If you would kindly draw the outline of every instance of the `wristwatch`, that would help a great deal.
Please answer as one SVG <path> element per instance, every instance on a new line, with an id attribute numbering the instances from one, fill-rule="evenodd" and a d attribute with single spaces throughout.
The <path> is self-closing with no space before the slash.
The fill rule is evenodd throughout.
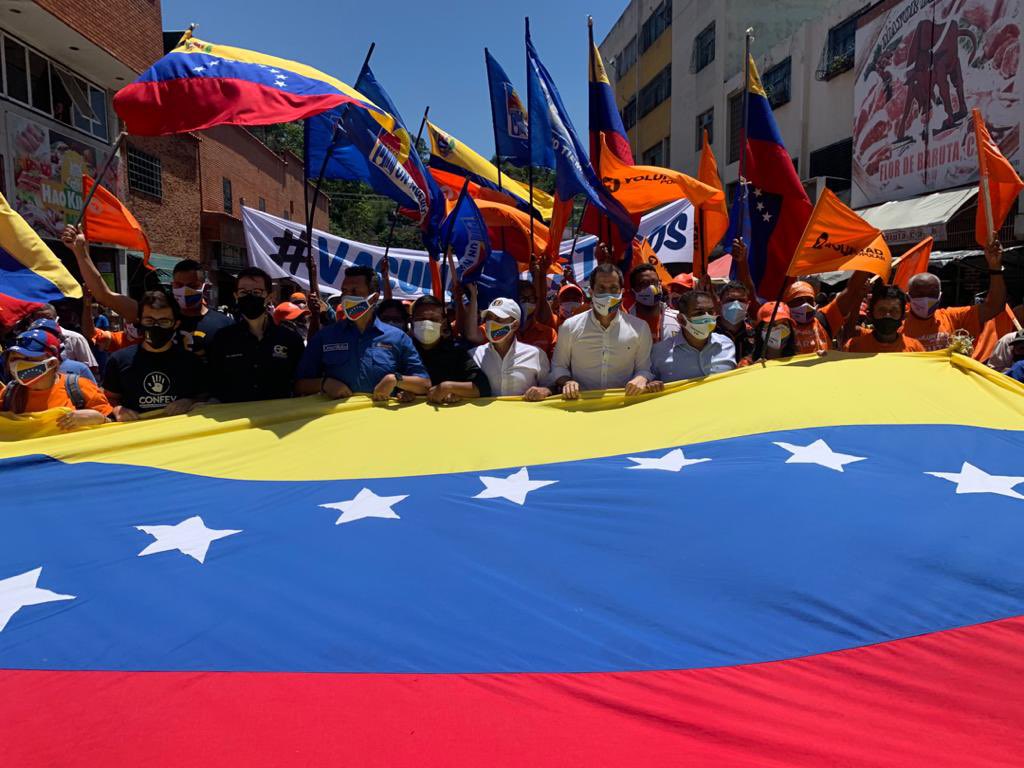
<path id="1" fill-rule="evenodd" d="M 395 373 L 395 378 L 396 384 L 402 383 L 403 379 L 403 375 L 399 373 Z"/>

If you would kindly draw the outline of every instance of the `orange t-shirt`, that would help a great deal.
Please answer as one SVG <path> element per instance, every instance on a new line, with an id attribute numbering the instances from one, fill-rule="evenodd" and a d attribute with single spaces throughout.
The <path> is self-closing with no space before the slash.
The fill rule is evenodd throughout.
<path id="1" fill-rule="evenodd" d="M 956 330 L 963 329 L 976 339 L 981 334 L 980 313 L 980 305 L 937 309 L 930 318 L 922 319 L 908 311 L 903 324 L 902 333 L 921 342 L 926 351 L 942 350 L 949 347 L 952 335 Z"/>
<path id="2" fill-rule="evenodd" d="M 112 353 L 119 350 L 139 343 L 142 339 L 137 336 L 130 336 L 126 331 L 108 331 L 100 329 L 96 329 L 93 335 L 92 342 L 99 349 L 108 353 Z"/>
<path id="3" fill-rule="evenodd" d="M 899 334 L 896 341 L 888 343 L 879 342 L 872 333 L 867 333 L 851 339 L 847 342 L 845 350 L 849 352 L 868 353 L 913 352 L 922 352 L 926 351 L 923 345 L 916 339 Z"/>
<path id="4" fill-rule="evenodd" d="M 843 326 L 844 318 L 837 306 L 837 302 L 833 300 L 820 310 L 825 317 L 831 327 L 831 334 L 816 316 L 808 323 L 802 324 L 794 323 L 795 329 L 795 340 L 797 354 L 806 354 L 832 348 L 832 336 Z"/>
<path id="5" fill-rule="evenodd" d="M 45 390 L 28 390 L 28 395 L 24 409 L 21 413 L 33 413 L 45 411 L 54 408 L 63 407 L 76 410 L 75 406 L 68 394 L 64 374 L 58 374 L 52 386 Z M 80 376 L 78 383 L 85 401 L 85 409 L 93 409 L 108 417 L 112 412 L 112 407 L 105 396 L 92 381 Z M 0 398 L 2 398 L 5 387 L 0 384 Z"/>
<path id="6" fill-rule="evenodd" d="M 545 324 L 534 321 L 525 329 L 520 329 L 517 335 L 518 341 L 535 346 L 543 350 L 550 359 L 557 339 L 557 333 L 555 329 Z"/>

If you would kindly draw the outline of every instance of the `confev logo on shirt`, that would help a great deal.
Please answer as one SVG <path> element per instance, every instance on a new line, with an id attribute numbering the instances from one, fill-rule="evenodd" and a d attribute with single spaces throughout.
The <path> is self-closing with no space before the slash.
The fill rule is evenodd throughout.
<path id="1" fill-rule="evenodd" d="M 170 393 L 171 383 L 170 379 L 165 373 L 158 371 L 152 371 L 146 375 L 143 381 L 143 389 L 146 394 L 140 396 L 139 403 L 143 406 L 155 406 L 162 407 L 174 401 L 174 396 Z"/>

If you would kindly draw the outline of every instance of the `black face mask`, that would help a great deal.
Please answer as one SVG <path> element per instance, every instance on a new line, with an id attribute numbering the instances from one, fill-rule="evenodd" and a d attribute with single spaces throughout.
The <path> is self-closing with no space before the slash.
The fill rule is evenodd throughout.
<path id="1" fill-rule="evenodd" d="M 173 339 L 176 332 L 176 328 L 161 328 L 156 325 L 151 327 L 141 327 L 140 329 L 143 333 L 146 341 L 151 347 L 159 349 L 167 344 Z"/>
<path id="2" fill-rule="evenodd" d="M 1016 361 L 1024 360 L 1024 347 L 1017 345 L 1012 347 L 1011 348 L 1011 355 L 1013 360 Z"/>
<path id="3" fill-rule="evenodd" d="M 877 334 L 881 336 L 888 336 L 894 334 L 898 329 L 902 321 L 899 319 L 886 317 L 884 318 L 876 318 L 873 322 L 873 326 Z"/>
<path id="4" fill-rule="evenodd" d="M 249 294 L 240 297 L 237 301 L 238 308 L 242 315 L 251 320 L 256 320 L 262 315 L 266 314 L 266 300 L 262 297 Z"/>

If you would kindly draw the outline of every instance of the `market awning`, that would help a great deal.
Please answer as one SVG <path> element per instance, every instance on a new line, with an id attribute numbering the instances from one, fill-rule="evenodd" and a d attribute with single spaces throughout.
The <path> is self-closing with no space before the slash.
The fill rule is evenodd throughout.
<path id="1" fill-rule="evenodd" d="M 858 214 L 872 225 L 882 229 L 886 240 L 890 245 L 913 244 L 929 236 L 933 236 L 937 242 L 947 239 L 946 223 L 966 204 L 975 198 L 978 191 L 977 186 L 966 188 L 944 191 L 906 200 L 889 202 L 859 210 Z"/>

